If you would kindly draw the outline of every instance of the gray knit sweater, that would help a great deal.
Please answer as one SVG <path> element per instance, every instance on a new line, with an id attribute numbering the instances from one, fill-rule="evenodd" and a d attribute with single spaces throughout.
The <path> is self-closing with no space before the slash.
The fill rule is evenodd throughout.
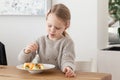
<path id="1" fill-rule="evenodd" d="M 45 36 L 41 36 L 43 37 L 38 38 L 36 41 L 39 47 L 37 53 L 38 51 L 39 58 L 39 62 L 41 63 L 54 64 L 56 67 L 57 68 L 61 69 L 62 71 L 64 67 L 68 66 L 71 67 L 75 72 L 75 67 L 74 62 L 75 58 L 74 45 L 74 44 L 71 38 L 67 36 L 63 36 L 61 39 L 54 41 L 47 38 L 49 37 Z M 18 57 L 18 60 L 22 63 L 27 62 L 31 62 L 35 57 L 36 53 L 34 52 L 29 54 L 25 54 L 24 52 L 24 48 L 20 53 Z"/>

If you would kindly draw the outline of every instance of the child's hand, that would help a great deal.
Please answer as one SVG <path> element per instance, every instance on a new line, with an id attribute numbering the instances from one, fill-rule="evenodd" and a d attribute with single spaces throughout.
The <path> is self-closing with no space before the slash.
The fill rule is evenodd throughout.
<path id="1" fill-rule="evenodd" d="M 35 52 L 38 48 L 38 47 L 37 43 L 33 42 L 31 43 L 27 46 L 26 47 L 24 51 L 26 54 L 33 52 Z"/>
<path id="2" fill-rule="evenodd" d="M 66 77 L 75 77 L 76 75 L 73 70 L 69 67 L 65 67 L 63 70 L 63 72 L 64 72 Z"/>

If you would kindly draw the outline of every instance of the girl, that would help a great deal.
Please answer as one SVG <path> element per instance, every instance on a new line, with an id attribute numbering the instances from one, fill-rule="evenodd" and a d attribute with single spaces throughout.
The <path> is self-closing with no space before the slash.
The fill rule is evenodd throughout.
<path id="1" fill-rule="evenodd" d="M 39 62 L 42 63 L 46 63 L 53 64 L 57 67 L 55 68 L 61 69 L 62 72 L 64 72 L 66 77 L 74 77 L 75 75 L 75 67 L 74 63 L 75 55 L 74 48 L 74 44 L 72 40 L 66 32 L 65 33 L 66 29 L 70 26 L 70 21 L 71 17 L 69 9 L 63 4 L 56 4 L 50 9 L 46 16 L 46 18 L 47 30 L 48 34 L 44 36 L 42 36 L 35 41 L 24 48 L 20 53 L 18 57 L 19 61 L 23 63 L 27 62 L 31 62 L 35 57 L 36 53 L 36 50 L 39 55 Z"/>

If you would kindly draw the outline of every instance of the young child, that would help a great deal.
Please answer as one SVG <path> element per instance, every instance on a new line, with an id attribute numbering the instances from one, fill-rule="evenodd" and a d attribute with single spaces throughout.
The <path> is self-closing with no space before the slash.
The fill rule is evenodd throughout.
<path id="1" fill-rule="evenodd" d="M 35 58 L 36 52 L 36 50 L 38 55 L 39 53 L 39 62 L 42 63 L 46 63 L 53 64 L 57 67 L 55 68 L 61 69 L 62 72 L 64 72 L 66 77 L 74 77 L 75 75 L 75 66 L 74 62 L 75 56 L 74 48 L 74 44 L 72 40 L 68 34 L 67 35 L 66 30 L 70 25 L 70 21 L 71 17 L 69 9 L 63 4 L 56 4 L 50 9 L 46 16 L 46 18 L 47 30 L 48 34 L 44 36 L 42 36 L 35 41 L 26 46 L 20 53 L 18 57 L 18 58 L 21 63 L 30 62 Z"/>

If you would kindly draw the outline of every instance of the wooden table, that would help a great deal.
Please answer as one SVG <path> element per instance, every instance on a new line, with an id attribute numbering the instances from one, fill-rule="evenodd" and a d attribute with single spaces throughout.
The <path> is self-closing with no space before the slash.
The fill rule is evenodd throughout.
<path id="1" fill-rule="evenodd" d="M 66 78 L 65 76 L 60 70 L 54 69 L 43 71 L 42 73 L 36 74 L 32 74 L 27 71 L 17 69 L 15 66 L 2 66 L 1 64 L 0 69 L 0 80 L 111 80 L 111 75 L 106 73 L 101 73 L 87 72 L 76 72 L 76 77 L 70 78 Z"/>

